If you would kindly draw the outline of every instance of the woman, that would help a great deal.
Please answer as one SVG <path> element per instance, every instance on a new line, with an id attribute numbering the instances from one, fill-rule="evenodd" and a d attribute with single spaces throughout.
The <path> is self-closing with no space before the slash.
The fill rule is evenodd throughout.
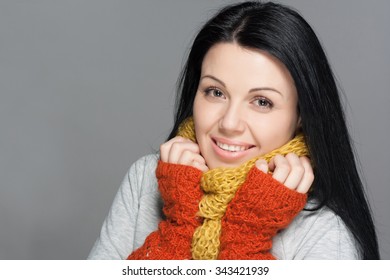
<path id="1" fill-rule="evenodd" d="M 143 157 L 132 166 L 121 187 L 89 258 L 146 259 L 379 259 L 375 229 L 357 170 L 336 85 L 324 52 L 314 32 L 300 15 L 285 6 L 271 3 L 246 2 L 226 7 L 206 23 L 195 39 L 180 81 L 175 123 L 167 142 L 161 145 L 160 154 Z"/>

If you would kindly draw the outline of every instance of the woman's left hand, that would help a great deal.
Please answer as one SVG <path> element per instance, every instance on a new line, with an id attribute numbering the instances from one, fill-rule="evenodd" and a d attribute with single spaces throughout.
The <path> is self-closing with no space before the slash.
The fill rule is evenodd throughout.
<path id="1" fill-rule="evenodd" d="M 300 193 L 307 193 L 311 186 L 314 180 L 314 175 L 312 167 L 309 158 L 304 156 L 299 158 L 295 153 L 290 153 L 285 156 L 279 154 L 272 158 L 268 165 L 265 159 L 256 160 L 256 167 L 264 173 L 268 173 L 269 169 L 272 173 L 273 171 L 272 177 L 284 185 L 288 188 L 296 191 Z"/>

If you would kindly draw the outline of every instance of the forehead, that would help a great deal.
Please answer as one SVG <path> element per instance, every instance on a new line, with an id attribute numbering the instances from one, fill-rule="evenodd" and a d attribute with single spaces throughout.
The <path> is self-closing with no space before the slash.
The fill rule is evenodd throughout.
<path id="1" fill-rule="evenodd" d="M 251 87 L 268 86 L 277 87 L 284 91 L 293 89 L 295 90 L 294 82 L 287 68 L 276 58 L 265 51 L 254 49 L 245 48 L 235 43 L 218 43 L 211 48 L 206 54 L 202 63 L 201 77 L 208 75 L 214 76 L 223 81 L 229 86 L 244 86 Z"/>

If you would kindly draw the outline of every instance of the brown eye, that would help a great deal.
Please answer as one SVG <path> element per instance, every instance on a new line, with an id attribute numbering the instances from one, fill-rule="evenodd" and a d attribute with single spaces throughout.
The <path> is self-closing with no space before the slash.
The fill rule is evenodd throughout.
<path id="1" fill-rule="evenodd" d="M 216 97 L 222 97 L 223 95 L 224 94 L 220 91 L 216 89 L 213 90 L 213 95 Z"/>
<path id="2" fill-rule="evenodd" d="M 266 98 L 260 97 L 261 98 L 257 98 L 254 103 L 257 106 L 263 108 L 272 108 L 273 106 L 273 104 L 268 100 Z"/>
<path id="3" fill-rule="evenodd" d="M 210 96 L 218 98 L 224 97 L 224 95 L 222 91 L 216 88 L 209 88 L 204 91 L 206 96 Z"/>

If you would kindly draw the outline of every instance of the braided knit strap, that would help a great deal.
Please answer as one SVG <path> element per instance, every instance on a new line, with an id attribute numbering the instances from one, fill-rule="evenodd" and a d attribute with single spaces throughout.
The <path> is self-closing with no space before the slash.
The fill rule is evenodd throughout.
<path id="1" fill-rule="evenodd" d="M 286 155 L 289 153 L 294 153 L 299 156 L 308 156 L 308 150 L 305 143 L 303 134 L 298 134 L 290 141 L 281 147 L 261 156 L 255 157 L 237 167 L 233 168 L 221 167 L 212 169 L 204 173 L 201 180 L 201 187 L 205 193 L 199 205 L 199 214 L 204 220 L 203 224 L 197 228 L 193 236 L 192 249 L 192 259 L 217 259 L 219 254 L 220 246 L 221 220 L 225 213 L 227 207 L 240 187 L 245 181 L 249 172 L 257 160 L 261 158 L 269 162 L 276 154 Z M 188 126 L 187 121 L 183 124 Z"/>
<path id="2" fill-rule="evenodd" d="M 200 188 L 200 179 L 202 175 L 201 171 L 193 167 L 184 165 L 168 163 L 159 161 L 156 171 L 156 175 L 160 192 L 164 203 L 163 212 L 167 218 L 159 223 L 158 230 L 152 233 L 146 238 L 145 243 L 128 257 L 129 260 L 142 259 L 191 259 L 191 246 L 192 236 L 195 230 L 201 223 L 201 219 L 196 216 L 198 209 L 198 205 L 203 194 Z"/>
<path id="3" fill-rule="evenodd" d="M 278 231 L 286 227 L 303 208 L 306 204 L 307 198 L 307 194 L 302 194 L 288 188 L 268 175 L 254 167 L 249 172 L 247 178 L 227 207 L 226 212 L 222 220 L 222 232 L 220 238 L 221 245 L 218 259 L 275 259 L 270 252 L 272 245 L 272 238 L 276 235 Z"/>

